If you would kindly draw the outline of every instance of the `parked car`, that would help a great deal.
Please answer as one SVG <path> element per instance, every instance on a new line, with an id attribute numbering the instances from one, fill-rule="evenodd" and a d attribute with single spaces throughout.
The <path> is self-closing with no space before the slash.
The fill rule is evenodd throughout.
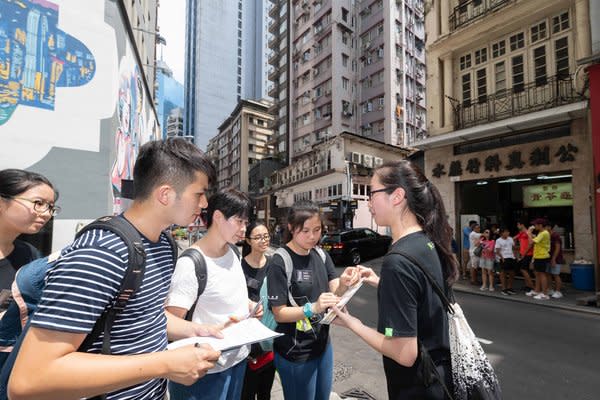
<path id="1" fill-rule="evenodd" d="M 327 234 L 321 239 L 321 247 L 328 252 L 333 260 L 335 264 L 345 264 L 354 265 L 358 264 L 363 260 L 382 256 L 387 252 L 392 241 L 391 236 L 382 235 L 368 228 L 355 228 L 351 229 Z"/>

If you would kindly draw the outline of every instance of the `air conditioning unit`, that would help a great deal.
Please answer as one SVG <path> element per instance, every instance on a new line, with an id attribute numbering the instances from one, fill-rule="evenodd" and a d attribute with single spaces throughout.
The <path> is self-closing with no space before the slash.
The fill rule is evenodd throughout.
<path id="1" fill-rule="evenodd" d="M 362 155 L 361 153 L 353 152 L 351 154 L 351 162 L 355 164 L 361 164 L 362 160 Z"/>
<path id="2" fill-rule="evenodd" d="M 373 160 L 374 167 L 377 167 L 382 165 L 383 163 L 383 159 L 379 157 L 374 157 Z"/>
<path id="3" fill-rule="evenodd" d="M 371 42 L 369 41 L 365 42 L 363 45 L 363 49 L 367 50 L 365 49 L 367 49 L 371 46 Z"/>
<path id="4" fill-rule="evenodd" d="M 331 95 L 331 89 L 327 89 L 325 92 L 326 97 L 327 96 Z"/>
<path id="5" fill-rule="evenodd" d="M 371 168 L 373 167 L 373 157 L 372 155 L 364 154 L 363 157 L 362 161 L 362 165 L 366 167 Z"/>

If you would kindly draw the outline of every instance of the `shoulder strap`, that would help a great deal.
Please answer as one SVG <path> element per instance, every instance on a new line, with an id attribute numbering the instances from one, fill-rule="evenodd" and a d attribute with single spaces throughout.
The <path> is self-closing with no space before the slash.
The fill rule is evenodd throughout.
<path id="1" fill-rule="evenodd" d="M 298 307 L 298 303 L 294 300 L 290 290 L 291 286 L 291 282 L 293 271 L 293 262 L 289 253 L 284 247 L 279 247 L 274 253 L 278 255 L 283 259 L 285 267 L 285 271 L 287 280 L 288 296 L 289 301 L 292 306 Z"/>
<path id="2" fill-rule="evenodd" d="M 177 261 L 178 257 L 179 246 L 178 245 L 176 241 L 173 237 L 170 231 L 165 231 L 164 233 L 171 247 L 172 251 L 173 261 L 173 265 L 175 265 Z"/>
<path id="3" fill-rule="evenodd" d="M 196 248 L 190 247 L 184 251 L 181 255 L 181 257 L 187 257 L 191 258 L 194 264 L 195 269 L 195 273 L 198 285 L 197 295 L 192 306 L 185 316 L 185 320 L 191 321 L 194 312 L 197 304 L 198 299 L 203 293 L 206 287 L 207 281 L 207 268 L 206 261 L 202 253 Z"/>
<path id="4" fill-rule="evenodd" d="M 440 299 L 444 307 L 448 313 L 455 314 L 450 301 L 443 291 L 437 283 L 429 271 L 418 261 L 412 256 L 400 251 L 393 251 L 386 254 L 396 254 L 400 255 L 408 260 L 419 268 L 424 274 L 426 278 L 429 282 L 433 289 Z"/>
<path id="5" fill-rule="evenodd" d="M 314 247 L 314 250 L 318 253 L 321 258 L 324 264 L 325 262 L 326 264 L 326 256 L 325 252 L 322 248 L 317 246 L 318 247 Z"/>
<path id="6" fill-rule="evenodd" d="M 84 233 L 94 229 L 98 229 L 107 230 L 116 234 L 123 240 L 128 249 L 128 266 L 116 296 L 111 303 L 103 312 L 101 316 L 96 322 L 92 331 L 83 342 L 78 350 L 85 351 L 90 348 L 94 341 L 104 332 L 102 348 L 102 354 L 111 354 L 110 341 L 110 332 L 117 314 L 121 312 L 125 307 L 128 301 L 137 291 L 142 283 L 145 270 L 146 255 L 140 234 L 131 223 L 121 216 L 106 216 L 98 219 L 84 227 L 76 234 L 76 238 L 81 237 Z"/>
<path id="7" fill-rule="evenodd" d="M 234 244 L 228 243 L 229 246 L 240 261 L 241 261 L 241 254 L 238 247 Z"/>

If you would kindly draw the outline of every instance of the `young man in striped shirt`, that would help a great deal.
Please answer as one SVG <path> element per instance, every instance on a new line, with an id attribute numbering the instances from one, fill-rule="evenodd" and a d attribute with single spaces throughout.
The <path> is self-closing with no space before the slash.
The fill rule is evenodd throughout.
<path id="1" fill-rule="evenodd" d="M 172 249 L 164 231 L 172 224 L 185 226 L 191 223 L 207 204 L 205 192 L 214 178 L 214 167 L 196 147 L 179 138 L 146 143 L 140 150 L 134 169 L 134 201 L 124 216 L 141 234 L 146 254 L 145 273 L 141 287 L 117 316 L 111 331 L 111 355 L 101 355 L 102 334 L 87 352 L 77 351 L 106 307 L 117 294 L 127 268 L 128 251 L 125 243 L 112 232 L 100 230 L 87 232 L 62 251 L 61 257 L 49 274 L 43 296 L 21 348 L 9 382 L 10 399 L 78 399 L 107 394 L 107 399 L 163 399 L 166 392 L 166 379 L 189 385 L 200 379 L 221 355 L 209 347 L 190 346 L 166 352 L 167 340 L 200 335 L 220 335 L 217 329 L 170 317 L 165 312 L 164 305 L 174 267 Z"/>

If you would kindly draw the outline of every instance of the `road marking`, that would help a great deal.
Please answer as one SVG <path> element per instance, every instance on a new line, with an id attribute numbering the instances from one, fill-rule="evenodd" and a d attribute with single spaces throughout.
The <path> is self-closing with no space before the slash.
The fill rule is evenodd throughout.
<path id="1" fill-rule="evenodd" d="M 493 344 L 493 342 L 489 340 L 481 338 L 476 337 L 477 340 L 481 343 L 487 345 Z"/>

